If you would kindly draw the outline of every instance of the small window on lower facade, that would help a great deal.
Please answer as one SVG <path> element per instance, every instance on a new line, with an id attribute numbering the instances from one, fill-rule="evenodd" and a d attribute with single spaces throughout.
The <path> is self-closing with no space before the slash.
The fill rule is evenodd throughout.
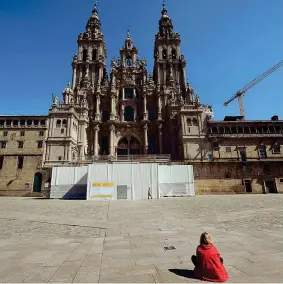
<path id="1" fill-rule="evenodd" d="M 42 148 L 43 146 L 43 141 L 38 141 L 38 148 Z"/>
<path id="2" fill-rule="evenodd" d="M 0 145 L 2 149 L 6 149 L 7 145 L 7 142 L 6 141 L 2 141 L 1 143 L 0 141 Z"/>
<path id="3" fill-rule="evenodd" d="M 18 144 L 18 148 L 23 148 L 24 146 L 24 142 L 23 141 L 19 141 Z"/>
<path id="4" fill-rule="evenodd" d="M 18 169 L 23 169 L 24 156 L 23 158 L 23 156 L 19 156 L 18 159 Z"/>
<path id="5" fill-rule="evenodd" d="M 227 153 L 231 153 L 231 147 L 226 147 L 226 151 Z"/>
<path id="6" fill-rule="evenodd" d="M 61 129 L 61 134 L 64 134 L 64 128 Z"/>
<path id="7" fill-rule="evenodd" d="M 3 136 L 8 136 L 8 131 L 4 131 L 3 134 Z"/>
<path id="8" fill-rule="evenodd" d="M 62 156 L 59 156 L 58 159 L 60 162 L 62 160 Z"/>
<path id="9" fill-rule="evenodd" d="M 283 183 L 283 178 L 279 178 L 279 183 Z"/>
<path id="10" fill-rule="evenodd" d="M 20 134 L 20 136 L 25 136 L 25 131 L 21 131 Z"/>
<path id="11" fill-rule="evenodd" d="M 44 131 L 39 131 L 39 136 L 44 136 Z"/>

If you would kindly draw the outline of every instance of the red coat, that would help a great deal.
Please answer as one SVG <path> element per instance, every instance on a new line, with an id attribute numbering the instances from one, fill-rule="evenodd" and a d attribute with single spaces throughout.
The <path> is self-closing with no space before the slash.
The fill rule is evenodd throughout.
<path id="1" fill-rule="evenodd" d="M 201 244 L 197 249 L 197 266 L 196 266 L 194 271 L 195 277 L 204 280 L 214 282 L 224 282 L 228 280 L 228 275 L 226 270 L 220 260 L 220 255 L 215 246 L 212 244 L 207 245 Z"/>

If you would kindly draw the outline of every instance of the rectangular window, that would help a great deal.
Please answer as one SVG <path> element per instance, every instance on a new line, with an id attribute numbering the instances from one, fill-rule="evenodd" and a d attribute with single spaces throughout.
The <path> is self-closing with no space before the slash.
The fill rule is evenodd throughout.
<path id="1" fill-rule="evenodd" d="M 64 134 L 64 129 L 61 129 L 61 134 Z"/>
<path id="2" fill-rule="evenodd" d="M 62 160 L 62 156 L 59 156 L 58 159 L 60 162 Z"/>
<path id="3" fill-rule="evenodd" d="M 231 147 L 226 147 L 226 151 L 227 153 L 231 153 Z"/>
<path id="4" fill-rule="evenodd" d="M 279 181 L 281 183 L 283 183 L 283 178 L 280 178 Z"/>
<path id="5" fill-rule="evenodd" d="M 19 141 L 18 144 L 18 148 L 23 148 L 24 144 L 24 142 L 23 141 Z"/>
<path id="6" fill-rule="evenodd" d="M 44 136 L 44 131 L 40 131 L 39 134 L 39 136 Z"/>
<path id="7" fill-rule="evenodd" d="M 3 167 L 4 161 L 4 156 L 0 156 L 0 169 L 4 168 Z"/>
<path id="8" fill-rule="evenodd" d="M 45 124 L 45 120 L 41 120 L 40 123 L 40 125 L 44 126 Z"/>
<path id="9" fill-rule="evenodd" d="M 22 156 L 18 156 L 18 169 L 23 169 L 23 167 L 24 157 Z"/>
<path id="10" fill-rule="evenodd" d="M 124 91 L 124 95 L 126 96 L 123 98 L 127 100 L 128 99 L 134 99 L 134 89 L 132 88 L 125 88 Z"/>
<path id="11" fill-rule="evenodd" d="M 8 136 L 8 131 L 4 131 L 3 134 L 3 136 Z"/>
<path id="12" fill-rule="evenodd" d="M 2 141 L 1 143 L 0 141 L 1 147 L 2 149 L 6 149 L 7 145 L 7 142 L 6 141 Z"/>
<path id="13" fill-rule="evenodd" d="M 25 131 L 21 131 L 20 134 L 20 136 L 25 136 Z"/>
<path id="14" fill-rule="evenodd" d="M 42 148 L 43 146 L 43 141 L 38 141 L 38 148 Z"/>
<path id="15" fill-rule="evenodd" d="M 281 152 L 281 146 L 277 143 L 276 142 L 273 146 L 273 153 L 276 154 L 280 154 Z"/>

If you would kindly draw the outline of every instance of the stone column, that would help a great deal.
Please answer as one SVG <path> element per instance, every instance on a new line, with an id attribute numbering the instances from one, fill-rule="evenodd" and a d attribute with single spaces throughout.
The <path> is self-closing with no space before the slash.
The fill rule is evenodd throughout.
<path id="1" fill-rule="evenodd" d="M 91 82 L 94 86 L 95 84 L 95 66 L 92 65 L 91 70 L 92 81 Z"/>
<path id="2" fill-rule="evenodd" d="M 71 117 L 68 117 L 67 124 L 67 136 L 71 136 L 72 122 Z"/>
<path id="3" fill-rule="evenodd" d="M 163 64 L 163 84 L 166 85 L 166 64 Z"/>
<path id="4" fill-rule="evenodd" d="M 45 145 L 46 150 L 45 157 L 45 161 L 49 161 L 50 159 L 49 160 L 50 154 L 50 146 L 49 145 Z"/>
<path id="5" fill-rule="evenodd" d="M 94 128 L 94 156 L 98 156 L 99 150 L 98 136 L 100 128 L 99 125 L 96 125 Z"/>
<path id="6" fill-rule="evenodd" d="M 67 151 L 68 155 L 67 160 L 70 161 L 72 160 L 72 151 L 71 142 L 68 147 L 68 153 Z"/>
<path id="7" fill-rule="evenodd" d="M 125 106 L 123 104 L 121 107 L 120 114 L 120 119 L 122 123 L 124 120 L 124 110 Z"/>
<path id="8" fill-rule="evenodd" d="M 115 125 L 111 125 L 109 129 L 110 129 L 110 139 L 109 148 L 110 156 L 115 156 L 114 138 L 115 134 Z"/>
<path id="9" fill-rule="evenodd" d="M 158 102 L 157 106 L 158 110 L 158 119 L 162 119 L 161 114 L 161 98 L 159 93 L 158 96 Z"/>
<path id="10" fill-rule="evenodd" d="M 144 93 L 143 96 L 143 105 L 144 109 L 143 114 L 143 119 L 146 120 L 148 119 L 147 110 L 147 106 L 146 108 L 147 102 L 146 93 Z"/>
<path id="11" fill-rule="evenodd" d="M 147 154 L 148 152 L 148 125 L 144 125 L 143 130 L 144 128 L 144 154 Z"/>
<path id="12" fill-rule="evenodd" d="M 97 95 L 96 98 L 97 98 L 96 103 L 96 116 L 95 114 L 96 120 L 98 120 L 100 119 L 100 103 L 101 103 L 100 99 L 100 95 Z"/>
<path id="13" fill-rule="evenodd" d="M 162 129 L 162 125 L 161 123 L 158 127 L 159 135 L 159 149 L 161 155 L 163 152 L 163 142 Z"/>
<path id="14" fill-rule="evenodd" d="M 53 131 L 54 123 L 54 119 L 52 116 L 50 120 L 49 119 L 48 132 L 48 137 L 54 136 L 52 135 Z"/>
<path id="15" fill-rule="evenodd" d="M 157 68 L 157 76 L 158 82 L 160 85 L 160 67 L 158 63 Z"/>
<path id="16" fill-rule="evenodd" d="M 83 76 L 83 66 L 80 66 L 80 71 L 79 78 L 79 82 L 80 82 Z"/>
<path id="17" fill-rule="evenodd" d="M 73 72 L 72 85 L 72 89 L 74 89 L 76 85 L 76 81 L 77 73 L 76 75 L 77 71 L 77 67 L 75 64 L 73 67 Z"/>
<path id="18" fill-rule="evenodd" d="M 111 110 L 110 119 L 113 120 L 115 119 L 116 115 L 115 100 L 115 96 L 113 93 L 111 96 Z"/>

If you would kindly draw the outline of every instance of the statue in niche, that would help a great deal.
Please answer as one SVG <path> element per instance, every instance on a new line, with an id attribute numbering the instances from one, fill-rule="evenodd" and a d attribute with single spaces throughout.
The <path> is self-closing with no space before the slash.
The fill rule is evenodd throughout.
<path id="1" fill-rule="evenodd" d="M 133 63 L 132 57 L 131 56 L 127 56 L 126 59 L 126 65 L 127 67 L 131 67 Z"/>

